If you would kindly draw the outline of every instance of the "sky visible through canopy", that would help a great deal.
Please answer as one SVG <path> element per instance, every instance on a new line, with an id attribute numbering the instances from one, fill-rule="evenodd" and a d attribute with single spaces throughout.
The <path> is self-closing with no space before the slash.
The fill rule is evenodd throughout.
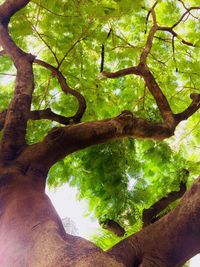
<path id="1" fill-rule="evenodd" d="M 135 114 L 153 121 L 160 120 L 158 109 L 141 78 L 128 76 L 113 80 L 103 79 L 102 71 L 114 71 L 137 64 L 148 33 L 152 24 L 152 17 L 145 23 L 148 9 L 136 9 L 140 2 L 135 0 L 136 8 L 134 16 L 127 15 L 121 18 L 121 11 L 131 13 L 125 7 L 129 5 L 110 6 L 112 1 L 104 1 L 106 6 L 97 5 L 96 10 L 85 1 L 86 4 L 78 6 L 77 11 L 68 9 L 70 20 L 66 19 L 65 16 L 58 16 L 40 7 L 40 1 L 32 1 L 27 10 L 16 16 L 11 25 L 11 31 L 12 35 L 22 48 L 55 65 L 54 49 L 61 60 L 62 70 L 70 85 L 86 97 L 88 107 L 83 121 L 87 121 L 112 117 L 127 109 L 132 110 Z M 172 155 L 168 145 L 158 145 L 145 144 L 149 147 L 133 143 L 127 144 L 127 149 L 116 143 L 107 149 L 101 150 L 95 168 L 91 169 L 91 162 L 97 150 L 89 150 L 87 154 L 83 152 L 68 157 L 56 165 L 49 176 L 49 184 L 55 188 L 66 182 L 78 186 L 80 181 L 79 192 L 83 198 L 91 200 L 93 195 L 95 200 L 89 206 L 94 206 L 98 219 L 104 216 L 104 209 L 108 206 L 106 201 L 100 201 L 99 207 L 95 202 L 100 191 L 101 199 L 106 199 L 106 191 L 113 197 L 119 194 L 112 189 L 119 185 L 119 192 L 123 192 L 122 188 L 127 189 L 123 196 L 125 204 L 129 200 L 126 193 L 134 189 L 136 178 L 141 174 L 139 162 L 145 165 L 144 176 L 148 180 L 142 179 L 140 185 L 142 189 L 150 183 L 158 184 L 160 173 L 163 173 L 163 181 L 153 191 L 161 195 L 173 190 L 175 177 L 169 177 L 168 170 L 175 174 L 180 172 L 171 163 L 167 164 L 170 159 L 174 161 L 178 167 L 182 159 Z M 189 93 L 197 93 L 199 89 L 198 71 L 200 66 L 196 59 L 198 59 L 198 49 L 184 46 L 180 38 L 172 38 L 172 44 L 169 40 L 168 32 L 159 31 L 154 41 L 148 59 L 148 63 L 167 96 L 174 111 L 181 112 L 190 102 Z M 53 111 L 66 116 L 72 115 L 77 106 L 75 99 L 70 95 L 66 96 L 60 92 L 60 88 L 55 78 L 51 73 L 35 66 L 35 76 L 36 90 L 33 98 L 32 109 L 51 107 Z M 69 217 L 75 222 L 80 236 L 88 238 L 98 230 L 98 220 L 87 218 L 83 216 L 87 209 L 87 203 L 83 201 L 76 201 L 76 187 L 71 188 L 67 185 L 48 192 L 61 218 Z M 182 122 L 182 126 L 178 128 L 177 137 L 170 140 L 170 148 L 174 151 L 181 152 L 187 160 L 190 168 L 198 169 L 197 165 L 199 161 L 199 131 L 197 130 L 199 123 L 198 113 L 194 115 L 187 121 Z M 157 8 L 157 18 L 160 25 L 171 25 L 171 20 L 176 21 L 185 9 L 181 4 L 177 12 L 173 10 L 178 7 L 172 5 L 170 1 L 162 1 Z M 196 19 L 197 11 L 194 11 L 193 16 L 189 16 L 175 28 L 180 35 L 196 44 L 200 43 Z M 38 124 L 30 120 L 27 137 L 31 145 L 42 138 L 56 124 L 43 121 Z M 7 61 L 3 57 L 2 74 L 0 80 L 4 94 L 1 97 L 5 109 L 12 90 L 12 85 L 8 94 L 7 85 L 15 80 L 15 74 Z M 101 181 L 98 177 L 103 176 L 100 171 L 105 173 L 103 168 L 109 157 L 114 160 L 110 164 L 114 170 L 118 166 L 117 172 L 121 172 L 120 178 L 112 174 L 112 170 L 108 168 L 110 176 Z M 57 13 L 65 9 L 56 10 L 66 1 L 43 1 L 44 5 Z M 105 46 L 105 69 L 100 69 L 102 46 Z M 191 260 L 190 267 L 200 266 L 200 257 Z M 155 202 L 150 196 L 155 195 L 149 190 L 149 203 L 147 198 L 146 207 Z M 126 175 L 127 167 L 135 164 L 130 173 Z M 102 154 L 106 154 L 103 164 L 99 164 Z M 159 153 L 153 155 L 154 147 L 157 146 Z M 148 164 L 143 163 L 145 156 L 149 158 Z M 77 1 L 72 1 L 72 7 L 76 8 Z M 127 220 L 128 215 L 133 214 L 131 205 L 131 211 L 123 220 Z M 158 171 L 161 163 L 160 158 L 165 162 Z M 22 32 L 21 23 L 21 18 L 24 18 Z M 141 156 L 137 161 L 134 153 Z M 127 150 L 132 146 L 132 154 Z M 39 12 L 36 19 L 35 15 L 35 10 Z M 115 207 L 120 204 L 117 198 Z M 116 212 L 116 218 L 122 214 Z M 106 189 L 102 191 L 102 183 Z M 100 212 L 100 204 L 104 204 Z M 165 192 L 166 183 L 169 187 Z M 108 215 L 114 208 L 107 211 Z M 140 153 L 135 153 L 135 147 Z M 150 172 L 154 166 L 154 173 Z M 132 184 L 128 184 L 131 177 Z M 129 217 L 130 221 L 136 218 Z M 198 1 L 190 1 L 194 4 Z M 175 186 L 179 187 L 179 181 Z M 92 189 L 96 190 L 94 195 Z M 80 10 L 82 14 L 78 16 Z M 12 76 L 7 76 L 6 72 Z M 131 159 L 133 164 L 129 164 Z M 196 172 L 193 177 L 197 176 Z M 134 168 L 138 165 L 138 169 Z"/>
<path id="2" fill-rule="evenodd" d="M 87 204 L 85 200 L 78 201 L 76 197 L 77 191 L 76 189 L 69 186 L 69 185 L 65 185 L 56 189 L 48 189 L 47 192 L 50 198 L 60 217 L 63 219 L 67 217 L 73 220 L 74 223 L 78 230 L 78 235 L 84 238 L 90 239 L 92 235 L 96 232 L 99 227 L 99 225 L 96 219 L 89 217 L 84 216 L 85 211 L 86 213 L 87 208 Z M 200 254 L 191 259 L 190 262 L 190 267 L 200 267 Z"/>

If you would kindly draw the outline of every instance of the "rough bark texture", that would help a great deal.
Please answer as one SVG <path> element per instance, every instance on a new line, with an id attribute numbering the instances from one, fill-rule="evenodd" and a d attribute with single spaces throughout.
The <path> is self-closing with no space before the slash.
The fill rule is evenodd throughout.
<path id="1" fill-rule="evenodd" d="M 0 144 L 0 265 L 4 267 L 60 267 L 64 266 L 83 267 L 89 266 L 110 267 L 131 267 L 135 266 L 146 267 L 154 266 L 165 267 L 174 267 L 182 263 L 200 251 L 200 178 L 184 196 L 179 206 L 170 213 L 155 223 L 145 228 L 140 232 L 122 241 L 108 252 L 104 252 L 88 241 L 78 237 L 73 237 L 66 234 L 61 222 L 45 192 L 46 177 L 49 169 L 54 163 L 71 153 L 89 146 L 115 139 L 128 137 L 161 140 L 172 136 L 178 123 L 188 118 L 200 108 L 200 97 L 197 93 L 191 95 L 192 102 L 186 110 L 178 114 L 173 114 L 167 99 L 147 66 L 147 57 L 150 52 L 154 36 L 157 30 L 168 31 L 177 38 L 177 33 L 173 29 L 177 24 L 170 27 L 161 27 L 157 25 L 154 9 L 157 3 L 153 7 L 151 11 L 153 21 L 153 25 L 149 33 L 146 44 L 140 58 L 139 64 L 114 73 L 102 72 L 101 77 L 114 78 L 126 75 L 132 74 L 141 76 L 156 102 L 162 117 L 161 123 L 155 123 L 136 117 L 129 111 L 123 111 L 118 117 L 98 121 L 79 123 L 84 113 L 86 106 L 85 99 L 80 93 L 69 87 L 65 78 L 59 70 L 60 61 L 57 68 L 48 64 L 21 50 L 14 42 L 8 32 L 8 24 L 12 15 L 31 2 L 27 0 L 8 0 L 0 6 L 0 43 L 3 48 L 2 54 L 8 55 L 17 69 L 17 77 L 13 97 L 7 110 L 0 114 L 0 130 L 2 130 L 2 138 Z M 53 113 L 50 109 L 30 111 L 32 95 L 34 88 L 33 70 L 32 66 L 33 62 L 47 68 L 58 80 L 63 91 L 76 97 L 79 104 L 78 110 L 73 117 L 67 118 Z M 41 142 L 28 147 L 25 139 L 27 120 L 33 119 L 37 120 L 42 118 L 57 121 L 67 126 L 52 129 Z M 183 44 L 189 43 L 182 39 Z"/>
<path id="2" fill-rule="evenodd" d="M 31 266 L 35 267 L 73 266 L 124 266 L 116 262 L 115 259 L 107 255 L 88 241 L 78 237 L 73 237 L 66 234 L 61 221 L 44 191 L 46 177 L 45 173 L 41 170 L 29 167 L 25 174 L 19 164 L 13 164 L 12 167 L 1 167 L 0 172 L 0 204 L 1 208 L 0 227 L 0 260 L 1 266 L 8 267 L 20 267 Z"/>

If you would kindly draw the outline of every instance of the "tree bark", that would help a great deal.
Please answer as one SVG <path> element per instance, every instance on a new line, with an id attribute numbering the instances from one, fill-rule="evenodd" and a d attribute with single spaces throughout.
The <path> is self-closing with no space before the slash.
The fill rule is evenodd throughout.
<path id="1" fill-rule="evenodd" d="M 6 168 L 1 166 L 0 173 L 0 205 L 1 209 L 0 226 L 0 263 L 2 267 L 46 267 L 86 266 L 124 266 L 122 263 L 118 262 L 112 257 L 106 254 L 90 242 L 79 237 L 71 236 L 65 233 L 62 223 L 45 192 L 45 187 L 46 175 L 41 171 L 30 166 L 25 174 L 18 164 L 14 164 Z"/>
<path id="2" fill-rule="evenodd" d="M 0 260 L 1 266 L 8 267 L 52 267 L 81 266 L 130 267 L 134 266 L 147 267 L 153 266 L 166 267 L 173 267 L 183 263 L 194 255 L 200 251 L 200 232 L 199 228 L 200 222 L 200 177 L 197 181 L 184 196 L 179 206 L 158 221 L 139 232 L 122 241 L 114 247 L 107 253 L 102 251 L 90 242 L 81 238 L 72 236 L 66 234 L 61 221 L 45 192 L 46 175 L 48 171 L 40 165 L 29 164 L 25 169 L 20 160 L 16 162 L 7 166 L 1 164 L 0 171 L 0 205 L 1 209 L 0 226 Z"/>
<path id="3" fill-rule="evenodd" d="M 84 97 L 73 89 L 69 87 L 64 76 L 59 70 L 60 62 L 56 68 L 23 51 L 17 46 L 8 33 L 8 26 L 11 16 L 28 4 L 31 0 L 6 0 L 0 7 L 0 43 L 6 53 L 11 59 L 17 70 L 16 84 L 13 97 L 7 110 L 0 114 L 0 129 L 3 133 L 0 144 L 0 266 L 5 267 L 67 267 L 111 267 L 152 267 L 173 267 L 181 264 L 200 251 L 200 178 L 184 196 L 179 206 L 170 213 L 138 233 L 129 237 L 115 246 L 108 252 L 104 252 L 88 241 L 78 237 L 73 237 L 65 233 L 62 223 L 45 192 L 46 179 L 49 168 L 56 162 L 69 154 L 92 145 L 106 142 L 113 139 L 129 137 L 138 138 L 148 138 L 156 140 L 162 140 L 173 135 L 176 127 L 181 121 L 187 119 L 200 108 L 200 94 L 191 94 L 192 104 L 185 110 L 178 114 L 173 113 L 167 99 L 147 66 L 147 58 L 150 52 L 154 36 L 157 30 L 167 31 L 177 37 L 173 29 L 177 24 L 170 27 L 161 27 L 157 25 L 154 9 L 157 1 L 151 11 L 153 19 L 153 25 L 149 33 L 146 44 L 141 55 L 138 66 L 128 68 L 112 73 L 102 72 L 101 77 L 114 78 L 132 74 L 141 76 L 155 100 L 159 109 L 163 122 L 155 123 L 136 117 L 129 111 L 125 111 L 119 116 L 105 120 L 81 123 L 56 128 L 49 132 L 42 142 L 28 146 L 25 137 L 28 118 L 37 119 L 43 118 L 57 121 L 64 124 L 78 123 L 85 112 L 86 104 Z M 30 111 L 33 89 L 34 91 L 33 61 L 50 70 L 57 78 L 63 91 L 76 97 L 79 103 L 79 107 L 74 117 L 66 118 L 47 110 Z M 183 44 L 190 44 L 182 40 Z"/>

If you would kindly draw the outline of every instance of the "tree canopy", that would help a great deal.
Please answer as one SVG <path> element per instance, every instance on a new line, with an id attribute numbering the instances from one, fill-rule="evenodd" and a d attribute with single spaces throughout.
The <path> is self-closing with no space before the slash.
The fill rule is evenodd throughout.
<path id="1" fill-rule="evenodd" d="M 199 175 L 200 141 L 199 129 L 200 85 L 200 8 L 198 0 L 163 0 L 158 1 L 104 0 L 95 1 L 91 0 L 66 1 L 52 0 L 32 0 L 27 6 L 16 14 L 9 23 L 9 31 L 16 44 L 25 51 L 34 55 L 34 73 L 35 87 L 31 107 L 32 111 L 28 123 L 26 138 L 30 145 L 42 140 L 53 127 L 116 117 L 121 113 L 131 111 L 135 117 L 149 125 L 149 135 L 138 134 L 139 139 L 126 138 L 96 145 L 74 153 L 56 163 L 51 169 L 48 176 L 48 183 L 54 187 L 67 183 L 78 188 L 80 198 L 88 199 L 90 213 L 97 217 L 101 225 L 109 230 L 108 222 L 113 222 L 122 227 L 126 234 L 118 234 L 123 237 L 114 237 L 109 231 L 101 238 L 95 238 L 97 243 L 106 249 L 122 238 L 140 230 L 145 221 L 144 212 L 164 198 L 169 198 L 168 203 L 151 215 L 151 219 L 157 220 L 176 206 L 184 192 Z M 2 48 L 0 60 L 0 76 L 1 125 L 10 100 L 12 96 L 16 73 L 13 63 Z M 156 131 L 150 124 L 160 125 L 163 121 L 169 128 L 150 140 Z M 172 137 L 164 141 L 168 137 Z"/>

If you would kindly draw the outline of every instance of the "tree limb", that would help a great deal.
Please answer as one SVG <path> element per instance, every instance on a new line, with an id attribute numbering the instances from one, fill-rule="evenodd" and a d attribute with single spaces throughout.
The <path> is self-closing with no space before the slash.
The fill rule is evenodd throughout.
<path id="1" fill-rule="evenodd" d="M 170 106 L 167 99 L 160 88 L 154 77 L 152 73 L 147 69 L 145 72 L 144 70 L 142 75 L 147 86 L 149 90 L 153 96 L 156 101 L 158 107 L 162 117 L 164 121 L 165 122 L 171 127 L 173 127 L 174 123 L 174 116 Z"/>
<path id="2" fill-rule="evenodd" d="M 11 101 L 6 115 L 6 119 L 4 124 L 4 128 L 3 135 L 0 148 L 1 154 L 1 159 L 13 159 L 26 144 L 25 138 L 26 132 L 26 127 L 31 104 L 31 100 L 34 87 L 32 64 L 34 57 L 31 55 L 26 53 L 19 48 L 14 42 L 9 35 L 7 27 L 11 16 L 19 10 L 28 4 L 29 1 L 25 0 L 14 1 L 12 0 L 7 0 L 0 7 L 1 24 L 0 25 L 0 43 L 3 48 L 4 52 L 10 57 L 14 64 L 17 70 L 17 75 L 14 96 Z"/>
<path id="3" fill-rule="evenodd" d="M 200 107 L 200 94 L 199 94 L 194 93 L 190 95 L 190 97 L 192 100 L 192 102 L 187 109 L 182 112 L 178 114 L 173 115 L 175 116 L 175 121 L 177 125 L 180 121 L 185 120 L 187 119 L 197 111 Z"/>
<path id="4" fill-rule="evenodd" d="M 93 145 L 107 142 L 111 140 L 127 137 L 149 139 L 162 140 L 171 136 L 174 134 L 174 130 L 167 125 L 163 123 L 153 123 L 146 120 L 134 117 L 132 113 L 128 111 L 124 111 L 121 115 L 113 118 L 99 121 L 81 123 L 64 127 L 57 127 L 52 129 L 44 139 L 43 141 L 28 148 L 25 151 L 21 156 L 24 160 L 28 160 L 28 158 L 33 162 L 33 157 L 32 148 L 34 151 L 34 155 L 48 168 L 56 162 L 64 157 L 69 154 L 79 150 Z"/>
<path id="5" fill-rule="evenodd" d="M 181 181 L 179 191 L 173 191 L 169 193 L 164 197 L 159 200 L 155 203 L 149 208 L 144 210 L 142 215 L 143 227 L 145 227 L 153 223 L 159 219 L 160 219 L 158 215 L 167 208 L 168 205 L 180 198 L 181 198 L 186 191 L 186 181 Z M 189 172 L 188 173 L 189 175 Z"/>
<path id="6" fill-rule="evenodd" d="M 141 56 L 140 57 L 140 64 L 146 65 L 146 61 L 149 53 L 151 49 L 154 36 L 157 30 L 156 14 L 155 13 L 154 9 L 157 3 L 158 2 L 156 2 L 153 7 L 151 11 L 152 16 L 153 20 L 153 26 L 151 28 L 150 32 L 149 32 L 145 47 L 142 52 Z"/>
<path id="7" fill-rule="evenodd" d="M 100 79 L 105 78 L 103 77 L 110 78 L 116 78 L 121 77 L 132 74 L 139 75 L 140 77 L 141 73 L 141 72 L 138 66 L 134 66 L 132 67 L 127 68 L 114 72 L 106 72 L 104 71 L 100 73 L 99 78 Z"/>
<path id="8" fill-rule="evenodd" d="M 7 0 L 2 4 L 0 6 L 0 11 L 1 23 L 4 24 L 8 24 L 9 21 L 12 16 L 18 11 L 27 5 L 30 1 L 31 0 L 16 0 L 18 1 L 12 0 Z"/>
<path id="9" fill-rule="evenodd" d="M 79 122 L 81 119 L 85 111 L 86 107 L 86 103 L 85 99 L 82 95 L 82 94 L 75 90 L 70 87 L 67 83 L 65 78 L 61 72 L 58 69 L 51 65 L 50 64 L 38 59 L 35 59 L 34 62 L 35 63 L 39 65 L 44 67 L 52 72 L 52 75 L 56 77 L 58 80 L 60 84 L 61 88 L 64 93 L 68 94 L 68 93 L 74 96 L 75 96 L 78 101 L 79 105 L 78 109 L 75 115 L 71 117 L 70 116 L 71 123 Z M 66 124 L 65 122 L 64 124 Z"/>
<path id="10" fill-rule="evenodd" d="M 195 45 L 193 43 L 189 42 L 182 38 L 174 31 L 172 27 L 170 27 L 158 26 L 157 29 L 159 31 L 163 31 L 168 32 L 173 36 L 179 39 L 183 44 L 193 47 L 195 47 Z"/>
<path id="11" fill-rule="evenodd" d="M 109 219 L 105 219 L 107 220 L 101 221 L 99 222 L 102 227 L 103 228 L 111 232 L 117 236 L 119 237 L 123 237 L 125 235 L 125 231 L 123 227 L 117 222 L 113 220 Z"/>
<path id="12" fill-rule="evenodd" d="M 69 125 L 74 123 L 74 118 L 73 116 L 69 117 L 66 117 L 55 113 L 49 108 L 42 110 L 34 110 L 30 111 L 29 118 L 29 119 L 34 120 L 40 120 L 42 119 L 49 120 L 60 123 L 61 124 L 65 125 Z M 0 131 L 3 129 L 7 112 L 7 110 L 6 110 L 0 113 Z"/>
<path id="13" fill-rule="evenodd" d="M 141 231 L 123 240 L 107 252 L 111 255 L 114 256 L 128 267 L 135 266 L 149 267 L 150 266 L 161 266 L 169 266 L 169 261 L 171 266 L 179 266 L 188 260 L 196 254 L 199 253 L 200 248 L 199 244 L 200 240 L 199 226 L 200 222 L 199 213 L 200 215 L 200 176 L 195 183 L 191 187 L 183 196 L 179 205 L 166 215 L 156 222 L 146 227 Z"/>

